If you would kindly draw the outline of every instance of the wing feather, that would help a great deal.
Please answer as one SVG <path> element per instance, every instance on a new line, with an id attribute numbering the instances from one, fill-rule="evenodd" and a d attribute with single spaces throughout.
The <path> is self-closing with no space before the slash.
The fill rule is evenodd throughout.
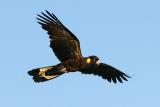
<path id="1" fill-rule="evenodd" d="M 102 77 L 104 74 L 104 79 L 106 79 L 110 81 L 111 79 L 115 84 L 117 81 L 117 80 L 122 83 L 123 81 L 121 80 L 129 81 L 126 79 L 131 77 L 121 71 L 109 65 L 102 63 L 97 67 L 96 71 L 97 70 L 98 71 L 102 71 L 98 73 L 102 73 Z"/>
<path id="2" fill-rule="evenodd" d="M 60 61 L 64 61 L 69 59 L 74 58 L 81 56 L 82 56 L 80 48 L 80 43 L 77 37 L 62 24 L 54 14 L 49 12 L 46 9 L 46 13 L 41 12 L 41 15 L 37 14 L 38 18 L 37 19 L 39 24 L 42 25 L 42 28 L 47 31 L 50 36 L 49 35 L 50 41 L 50 46 L 57 57 Z"/>
<path id="3" fill-rule="evenodd" d="M 103 63 L 99 63 L 101 64 L 97 66 L 98 65 L 94 65 L 94 67 L 92 66 L 91 68 L 80 71 L 81 72 L 85 74 L 92 74 L 100 76 L 104 79 L 106 79 L 110 82 L 114 81 L 112 82 L 117 83 L 118 80 L 120 83 L 123 83 L 122 79 L 123 80 L 128 81 L 127 78 L 131 78 L 131 77 L 119 70 L 109 65 Z"/>

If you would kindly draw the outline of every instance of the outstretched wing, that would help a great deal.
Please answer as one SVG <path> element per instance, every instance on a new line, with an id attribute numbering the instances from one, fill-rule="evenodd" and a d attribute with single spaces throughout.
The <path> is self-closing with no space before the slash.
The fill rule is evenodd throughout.
<path id="1" fill-rule="evenodd" d="M 123 81 L 123 80 L 128 81 L 127 78 L 131 78 L 131 77 L 117 69 L 109 65 L 102 63 L 101 63 L 97 66 L 95 66 L 86 70 L 81 71 L 82 73 L 87 74 L 92 74 L 100 76 L 104 79 L 107 79 L 109 82 L 114 81 L 112 82 L 117 83 L 117 79 L 121 84 Z"/>
<path id="2" fill-rule="evenodd" d="M 77 56 L 81 56 L 80 43 L 76 36 L 65 27 L 58 19 L 52 12 L 52 14 L 50 13 L 46 10 L 46 14 L 42 12 L 40 13 L 43 15 L 39 15 L 38 13 L 38 22 L 41 26 L 42 24 L 42 28 L 47 31 L 50 36 L 49 35 L 50 41 L 50 46 L 59 60 L 62 61 L 73 58 L 76 58 Z"/>

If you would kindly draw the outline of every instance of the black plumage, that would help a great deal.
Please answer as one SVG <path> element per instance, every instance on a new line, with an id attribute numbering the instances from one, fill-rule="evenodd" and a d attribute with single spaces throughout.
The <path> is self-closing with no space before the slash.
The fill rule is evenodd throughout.
<path id="1" fill-rule="evenodd" d="M 41 15 L 38 14 L 38 19 L 37 17 L 38 22 L 42 27 L 42 28 L 48 32 L 50 40 L 50 46 L 57 57 L 60 61 L 62 63 L 57 64 L 57 65 L 45 67 L 34 69 L 28 72 L 29 75 L 33 76 L 33 80 L 36 82 L 42 82 L 47 81 L 51 79 L 55 78 L 65 73 L 79 71 L 84 74 L 92 74 L 100 76 L 104 79 L 108 80 L 109 82 L 113 81 L 115 84 L 118 81 L 122 83 L 124 79 L 126 82 L 128 77 L 129 79 L 130 77 L 130 76 L 111 66 L 106 64 L 102 63 L 99 62 L 99 58 L 96 56 L 83 57 L 80 48 L 80 43 L 77 37 L 63 25 L 53 13 L 49 13 L 47 10 L 46 13 L 41 12 Z"/>

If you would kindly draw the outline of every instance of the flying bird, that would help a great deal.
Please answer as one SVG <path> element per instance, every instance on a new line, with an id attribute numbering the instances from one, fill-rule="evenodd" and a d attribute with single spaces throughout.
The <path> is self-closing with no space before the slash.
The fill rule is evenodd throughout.
<path id="1" fill-rule="evenodd" d="M 116 68 L 104 63 L 100 63 L 100 61 L 98 57 L 94 55 L 92 56 L 87 57 L 83 57 L 81 51 L 80 47 L 80 43 L 77 37 L 68 29 L 64 26 L 54 14 L 49 12 L 46 9 L 46 13 L 43 12 L 42 11 L 40 16 L 39 13 L 37 19 L 42 28 L 47 31 L 50 39 L 50 46 L 52 49 L 57 58 L 60 60 L 60 63 L 56 65 L 44 67 L 39 68 L 28 71 L 28 74 L 34 78 L 32 79 L 36 82 L 44 82 L 55 78 L 63 74 L 68 73 L 74 72 L 78 71 L 84 74 L 92 74 L 97 75 L 109 81 L 110 82 L 117 83 L 118 80 L 121 84 L 123 81 L 123 80 L 128 81 L 127 79 L 131 77 L 117 69 Z"/>

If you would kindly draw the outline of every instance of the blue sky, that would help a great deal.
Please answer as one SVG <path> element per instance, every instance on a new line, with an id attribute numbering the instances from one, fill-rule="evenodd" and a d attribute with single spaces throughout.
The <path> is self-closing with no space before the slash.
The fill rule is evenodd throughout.
<path id="1" fill-rule="evenodd" d="M 158 0 L 116 0 L 112 1 L 106 0 L 47 0 L 43 1 L 31 0 L 24 1 L 20 0 L 0 0 L 0 29 L 1 27 L 0 36 L 0 58 L 1 68 L 0 75 L 1 73 L 0 82 L 1 86 L 0 89 L 0 107 L 57 107 L 106 107 L 156 107 L 160 106 L 159 100 L 160 98 L 160 87 L 159 83 L 160 79 L 159 77 L 160 73 L 160 13 L 159 15 L 160 8 Z M 97 76 L 87 75 L 83 75 L 79 73 L 74 73 L 66 74 L 55 79 L 44 83 L 38 84 L 34 83 L 31 78 L 27 75 L 27 71 L 36 68 L 60 63 L 49 47 L 49 41 L 48 36 L 44 30 L 36 23 L 36 14 L 46 10 L 53 12 L 62 22 L 68 28 L 78 37 L 81 43 L 82 52 L 84 56 L 95 55 L 99 56 L 101 61 L 116 67 L 134 77 L 123 84 L 111 84 Z"/>

